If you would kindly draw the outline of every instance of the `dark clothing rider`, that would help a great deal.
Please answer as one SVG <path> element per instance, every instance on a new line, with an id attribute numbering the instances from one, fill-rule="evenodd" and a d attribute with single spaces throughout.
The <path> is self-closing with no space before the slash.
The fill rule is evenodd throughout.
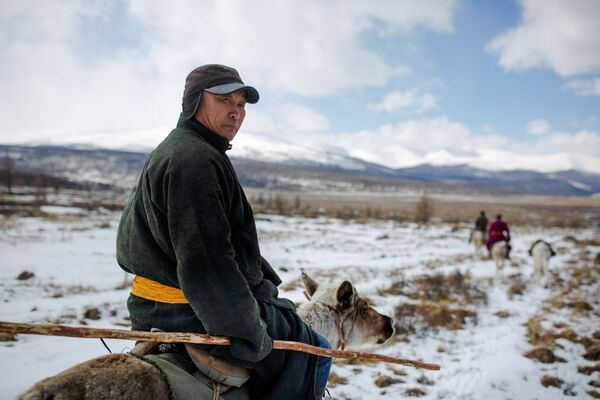
<path id="1" fill-rule="evenodd" d="M 481 211 L 480 215 L 476 221 L 475 224 L 475 230 L 482 232 L 484 238 L 486 236 L 488 224 L 488 219 L 484 211 Z"/>
<path id="2" fill-rule="evenodd" d="M 226 152 L 244 120 L 246 103 L 255 103 L 260 99 L 257 90 L 244 84 L 235 68 L 212 64 L 194 69 L 186 79 L 183 101 L 183 110 L 176 127 L 150 155 L 145 164 L 136 189 L 122 215 L 117 237 L 117 261 L 124 270 L 135 275 L 133 288 L 128 303 L 133 329 L 207 333 L 230 338 L 231 346 L 216 346 L 209 350 L 212 354 L 252 370 L 251 378 L 246 385 L 252 399 L 313 399 L 321 396 L 326 382 L 314 383 L 317 372 L 317 358 L 303 353 L 272 350 L 273 339 L 298 341 L 324 347 L 323 339 L 299 318 L 291 301 L 277 297 L 280 278 L 261 255 L 253 213 Z"/>

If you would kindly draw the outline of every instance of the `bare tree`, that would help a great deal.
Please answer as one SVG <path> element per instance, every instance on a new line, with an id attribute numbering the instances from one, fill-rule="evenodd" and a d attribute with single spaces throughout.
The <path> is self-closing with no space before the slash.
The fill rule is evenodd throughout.
<path id="1" fill-rule="evenodd" d="M 9 153 L 5 153 L 5 156 L 4 156 L 2 165 L 5 172 L 4 176 L 5 178 L 5 184 L 10 195 L 12 192 L 13 181 L 14 167 L 15 164 L 13 159 L 11 158 Z"/>
<path id="2" fill-rule="evenodd" d="M 431 202 L 428 195 L 426 189 L 417 203 L 416 208 L 415 220 L 419 223 L 424 224 L 428 223 L 430 219 L 432 210 Z"/>
<path id="3" fill-rule="evenodd" d="M 47 180 L 45 175 L 41 174 L 35 176 L 32 182 L 32 185 L 35 189 L 36 202 L 38 205 L 42 205 L 46 203 L 46 192 Z"/>
<path id="4" fill-rule="evenodd" d="M 279 193 L 278 192 L 275 196 L 273 206 L 279 215 L 284 215 L 285 213 L 286 203 L 284 197 Z"/>

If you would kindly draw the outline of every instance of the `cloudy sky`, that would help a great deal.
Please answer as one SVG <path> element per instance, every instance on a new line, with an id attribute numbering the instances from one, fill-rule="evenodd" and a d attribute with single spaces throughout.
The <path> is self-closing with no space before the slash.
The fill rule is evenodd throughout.
<path id="1" fill-rule="evenodd" d="M 315 145 L 395 167 L 410 166 L 425 162 L 440 164 L 466 163 L 483 168 L 555 170 L 575 168 L 600 174 L 600 0 L 330 0 L 225 0 L 205 1 L 113 0 L 99 1 L 56 0 L 0 0 L 0 143 L 73 143 L 112 147 L 152 148 L 173 128 L 180 110 L 184 78 L 191 69 L 204 63 L 221 63 L 236 66 L 245 82 L 254 86 L 261 92 L 261 102 L 248 106 L 248 115 L 240 135 L 266 135 L 295 143 Z"/>

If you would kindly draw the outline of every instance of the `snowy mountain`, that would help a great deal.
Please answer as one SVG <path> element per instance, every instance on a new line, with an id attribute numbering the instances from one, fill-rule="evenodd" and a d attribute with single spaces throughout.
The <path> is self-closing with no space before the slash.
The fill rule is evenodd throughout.
<path id="1" fill-rule="evenodd" d="M 434 191 L 496 191 L 516 193 L 535 193 L 553 195 L 589 196 L 600 193 L 600 175 L 591 174 L 572 170 L 549 173 L 522 170 L 506 171 L 488 171 L 464 165 L 452 166 L 435 166 L 426 164 L 409 168 L 394 169 L 345 155 L 336 150 L 324 150 L 254 135 L 251 140 L 237 139 L 229 154 L 244 185 L 251 187 L 281 190 L 370 190 L 396 191 L 425 187 Z M 89 186 L 103 185 L 126 189 L 134 186 L 147 155 L 142 152 L 61 146 L 26 146 L 0 145 L 0 178 L 6 174 L 7 158 L 12 163 L 14 171 L 25 176 L 42 174 Z"/>

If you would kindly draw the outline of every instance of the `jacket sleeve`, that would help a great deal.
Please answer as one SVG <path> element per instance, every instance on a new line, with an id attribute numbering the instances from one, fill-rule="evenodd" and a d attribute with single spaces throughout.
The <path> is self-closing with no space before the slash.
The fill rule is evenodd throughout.
<path id="1" fill-rule="evenodd" d="M 228 219 L 230 197 L 227 178 L 215 163 L 202 162 L 190 169 L 174 168 L 168 173 L 160 185 L 162 192 L 157 193 L 157 201 L 166 202 L 169 231 L 177 264 L 177 275 L 180 287 L 193 310 L 209 334 L 229 337 L 231 341 L 230 351 L 234 357 L 251 362 L 259 362 L 272 350 L 272 339 L 268 336 L 265 323 L 260 316 L 260 309 L 244 276 L 241 272 L 234 258 L 234 251 L 231 241 L 231 229 Z"/>

